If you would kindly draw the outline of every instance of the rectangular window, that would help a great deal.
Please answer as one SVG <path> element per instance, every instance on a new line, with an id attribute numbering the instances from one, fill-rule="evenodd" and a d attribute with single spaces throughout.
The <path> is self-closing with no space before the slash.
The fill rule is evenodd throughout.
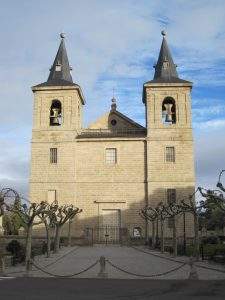
<path id="1" fill-rule="evenodd" d="M 166 151 L 165 149 L 166 153 L 165 154 L 166 162 L 175 162 L 175 147 L 166 147 Z"/>
<path id="2" fill-rule="evenodd" d="M 168 228 L 173 228 L 174 224 L 174 217 L 170 217 L 167 219 L 168 221 L 167 220 L 168 224 L 167 222 Z"/>
<path id="3" fill-rule="evenodd" d="M 167 203 L 168 205 L 172 203 L 176 202 L 176 189 L 167 189 Z M 171 217 L 169 218 L 168 219 L 168 228 L 173 228 L 174 223 L 174 219 L 175 218 Z"/>
<path id="4" fill-rule="evenodd" d="M 50 163 L 52 164 L 56 164 L 57 162 L 57 148 L 50 148 Z"/>
<path id="5" fill-rule="evenodd" d="M 54 202 L 56 199 L 56 190 L 48 190 L 47 198 L 47 202 L 50 203 Z"/>
<path id="6" fill-rule="evenodd" d="M 117 149 L 115 148 L 107 148 L 106 151 L 105 158 L 106 164 L 116 164 L 117 162 Z"/>
<path id="7" fill-rule="evenodd" d="M 172 204 L 170 203 L 176 202 L 176 189 L 167 189 L 167 204 Z"/>

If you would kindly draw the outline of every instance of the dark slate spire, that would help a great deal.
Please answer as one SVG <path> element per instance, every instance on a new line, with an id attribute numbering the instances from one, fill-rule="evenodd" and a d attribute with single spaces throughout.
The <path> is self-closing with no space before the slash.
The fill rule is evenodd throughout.
<path id="1" fill-rule="evenodd" d="M 176 68 L 176 66 L 173 61 L 167 42 L 165 37 L 166 35 L 165 31 L 162 31 L 163 38 L 161 47 L 157 63 L 155 67 L 155 70 L 154 79 L 161 78 L 166 80 L 166 81 L 170 80 L 169 81 L 173 78 L 178 78 L 178 74 Z"/>
<path id="2" fill-rule="evenodd" d="M 181 79 L 180 79 L 176 69 L 176 64 L 174 64 L 166 39 L 166 32 L 162 31 L 163 38 L 159 55 L 157 63 L 154 67 L 155 69 L 154 79 L 147 82 L 143 84 L 143 93 L 142 98 L 144 103 L 145 103 L 146 93 L 146 87 L 150 85 L 160 85 L 169 84 L 171 85 L 176 84 L 174 85 L 180 84 L 192 87 L 192 82 Z"/>
<path id="3" fill-rule="evenodd" d="M 166 32 L 162 30 L 161 34 L 163 35 L 163 38 L 159 55 L 157 63 L 154 67 L 155 69 L 154 79 L 149 82 L 154 83 L 188 83 L 188 81 L 183 80 L 179 78 L 176 68 L 177 67 L 175 63 L 173 61 L 172 56 L 169 49 L 166 38 Z"/>
<path id="4" fill-rule="evenodd" d="M 69 85 L 73 83 L 73 80 L 71 74 L 70 75 L 71 68 L 69 64 L 67 53 L 64 40 L 65 36 L 62 32 L 60 35 L 61 39 L 61 42 L 57 53 L 53 64 L 50 70 L 50 73 L 48 78 L 47 83 L 54 84 L 61 84 L 65 85 L 69 84 Z"/>

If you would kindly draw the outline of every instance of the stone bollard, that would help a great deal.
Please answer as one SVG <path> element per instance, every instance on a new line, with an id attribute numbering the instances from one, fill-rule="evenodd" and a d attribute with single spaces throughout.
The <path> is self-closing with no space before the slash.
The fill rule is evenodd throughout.
<path id="1" fill-rule="evenodd" d="M 108 275 L 106 271 L 106 260 L 104 256 L 101 256 L 99 260 L 100 266 L 100 270 L 98 274 L 98 277 L 101 278 L 108 278 Z"/>
<path id="2" fill-rule="evenodd" d="M 188 279 L 195 280 L 199 279 L 198 276 L 197 269 L 194 263 L 194 258 L 192 257 L 191 256 L 189 261 L 190 271 Z"/>
<path id="3" fill-rule="evenodd" d="M 2 254 L 0 257 L 0 276 L 4 276 L 2 277 L 6 276 L 5 271 L 5 262 L 4 257 Z"/>

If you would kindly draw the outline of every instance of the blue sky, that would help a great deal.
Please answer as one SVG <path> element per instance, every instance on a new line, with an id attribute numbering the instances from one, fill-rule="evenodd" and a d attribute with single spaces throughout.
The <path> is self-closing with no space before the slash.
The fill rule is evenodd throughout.
<path id="1" fill-rule="evenodd" d="M 197 1 L 169 0 L 169 6 L 166 0 L 113 1 L 89 0 L 57 1 L 59 0 L 19 1 L 1 1 L 0 20 L 1 35 L 0 58 L 0 97 L 1 101 L 0 156 L 0 184 L 14 187 L 26 194 L 28 185 L 33 96 L 30 87 L 46 80 L 59 44 L 59 32 L 66 32 L 66 44 L 70 62 L 73 67 L 73 80 L 81 85 L 87 102 L 84 111 L 84 122 L 85 126 L 109 109 L 114 87 L 119 110 L 144 125 L 144 107 L 141 100 L 142 84 L 153 77 L 153 65 L 157 59 L 161 42 L 161 30 L 166 29 L 168 42 L 181 78 L 192 81 L 194 85 L 192 93 L 193 122 L 195 143 L 197 183 L 206 186 L 214 186 L 219 169 L 225 168 L 225 37 L 225 0 Z"/>

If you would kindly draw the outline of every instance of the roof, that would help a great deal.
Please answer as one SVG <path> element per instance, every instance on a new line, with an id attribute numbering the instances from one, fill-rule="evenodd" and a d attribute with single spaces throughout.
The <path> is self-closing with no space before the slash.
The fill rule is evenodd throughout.
<path id="1" fill-rule="evenodd" d="M 61 33 L 60 35 L 61 39 L 61 41 L 55 58 L 52 66 L 50 69 L 50 73 L 46 82 L 33 86 L 32 89 L 34 92 L 36 89 L 43 88 L 58 87 L 73 88 L 77 89 L 81 98 L 83 105 L 85 102 L 81 89 L 78 84 L 74 83 L 71 74 L 72 67 L 71 69 L 68 58 L 64 39 L 65 39 L 65 35 Z"/>
<path id="2" fill-rule="evenodd" d="M 162 32 L 163 38 L 161 46 L 157 63 L 154 67 L 155 69 L 154 78 L 144 84 L 143 97 L 143 102 L 145 102 L 145 89 L 147 84 L 154 84 L 152 85 L 159 84 L 184 84 L 190 86 L 192 86 L 192 82 L 181 79 L 179 77 L 177 70 L 177 66 L 174 62 L 166 39 L 166 34 L 163 30 Z"/>
<path id="3" fill-rule="evenodd" d="M 132 125 L 136 127 L 141 129 L 145 129 L 145 127 L 144 127 L 131 119 L 126 116 L 120 112 L 116 110 L 111 110 L 110 113 L 110 115 L 114 114 L 118 116 L 126 121 Z"/>
<path id="4" fill-rule="evenodd" d="M 118 117 L 117 121 L 118 119 L 123 120 L 123 126 L 121 123 L 119 126 L 124 128 L 126 127 L 131 128 L 135 128 L 141 130 L 145 130 L 146 128 L 129 118 L 125 115 L 120 112 L 116 109 L 116 102 L 112 102 L 111 109 L 111 110 L 98 118 L 95 122 L 91 123 L 88 127 L 88 129 L 109 129 L 109 127 L 112 129 L 111 125 L 109 126 L 110 120 L 115 117 Z M 116 130 L 118 130 L 116 126 L 113 128 Z M 115 100 L 113 97 L 112 101 Z"/>

